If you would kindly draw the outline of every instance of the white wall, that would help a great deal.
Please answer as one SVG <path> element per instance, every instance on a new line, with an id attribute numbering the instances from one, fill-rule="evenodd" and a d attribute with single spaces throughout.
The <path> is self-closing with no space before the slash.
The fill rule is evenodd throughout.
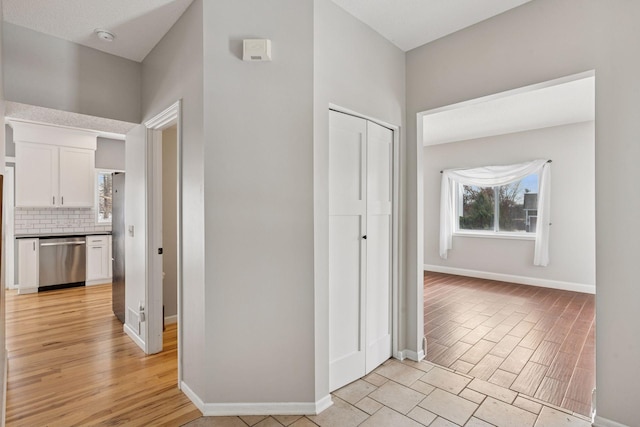
<path id="1" fill-rule="evenodd" d="M 183 382 L 196 393 L 202 396 L 207 380 L 205 362 L 208 356 L 205 352 L 204 305 L 204 216 L 203 107 L 203 0 L 195 0 L 179 20 L 145 59 L 142 64 L 143 83 L 142 100 L 144 120 L 150 119 L 180 99 L 183 107 L 182 145 L 182 206 L 183 258 L 182 329 L 183 349 L 182 358 Z"/>
<path id="2" fill-rule="evenodd" d="M 399 127 L 401 148 L 404 152 L 405 92 L 405 56 L 403 52 L 370 28 L 328 0 L 314 1 L 314 50 L 314 150 L 313 154 L 314 204 L 314 256 L 315 292 L 316 400 L 328 394 L 329 335 L 328 274 L 328 179 L 329 105 L 333 104 Z M 414 327 L 413 341 L 405 336 L 400 337 L 400 350 L 418 345 Z"/>
<path id="3" fill-rule="evenodd" d="M 205 144 L 206 330 L 207 383 L 205 401 L 221 404 L 237 402 L 314 403 L 313 174 L 313 0 L 220 0 L 204 3 L 204 84 Z M 246 38 L 267 38 L 272 40 L 273 62 L 242 62 L 242 41 Z"/>
<path id="4" fill-rule="evenodd" d="M 581 286 L 586 290 L 595 288 L 595 179 L 594 122 L 575 124 L 425 147 L 424 152 L 424 256 L 425 270 L 430 266 L 447 267 L 541 279 L 557 282 L 567 282 Z M 552 159 L 551 206 L 550 264 L 544 268 L 533 266 L 534 241 L 454 236 L 453 247 L 446 261 L 439 256 L 439 231 L 441 169 L 461 168 L 519 163 L 538 158 Z"/>
<path id="5" fill-rule="evenodd" d="M 640 325 L 634 315 L 640 311 L 640 290 L 637 279 L 640 275 L 640 229 L 634 226 L 640 207 L 640 194 L 637 190 L 640 174 L 637 161 L 640 156 L 640 145 L 637 140 L 640 130 L 639 78 L 640 58 L 636 53 L 640 50 L 640 3 L 632 1 L 603 2 L 598 0 L 534 0 L 505 13 L 411 51 L 407 55 L 407 114 L 409 173 L 409 198 L 416 194 L 416 204 L 411 203 L 408 232 L 422 239 L 416 215 L 421 218 L 420 195 L 413 192 L 422 181 L 422 148 L 416 144 L 416 113 L 438 107 L 593 69 L 596 69 L 596 196 L 597 370 L 598 416 L 631 426 L 640 419 L 640 408 L 637 404 L 640 388 Z M 409 246 L 411 259 L 422 251 L 421 246 Z"/>
<path id="6" fill-rule="evenodd" d="M 165 318 L 177 315 L 177 210 L 177 126 L 172 126 L 162 132 L 162 221 L 163 267 L 163 302 Z"/>
<path id="7" fill-rule="evenodd" d="M 140 95 L 141 79 L 141 67 L 139 63 L 109 54 L 9 23 L 4 23 L 3 31 L 5 94 L 7 100 L 21 103 L 136 123 L 140 123 L 141 99 Z"/>

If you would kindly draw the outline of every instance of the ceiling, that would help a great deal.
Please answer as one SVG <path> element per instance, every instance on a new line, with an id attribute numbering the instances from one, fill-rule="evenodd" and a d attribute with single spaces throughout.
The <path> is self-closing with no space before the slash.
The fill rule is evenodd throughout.
<path id="1" fill-rule="evenodd" d="M 368 25 L 403 50 L 407 51 L 482 21 L 528 2 L 529 0 L 332 0 L 337 4 L 354 16 Z"/>
<path id="2" fill-rule="evenodd" d="M 3 12 L 5 21 L 122 57 L 141 62 L 194 0 L 3 0 Z M 405 51 L 409 50 L 484 20 L 531 0 L 332 0 L 337 4 Z M 107 29 L 117 37 L 111 42 L 101 41 L 93 31 L 97 29 Z"/>
<path id="3" fill-rule="evenodd" d="M 538 85 L 534 88 L 525 88 L 462 103 L 428 112 L 423 116 L 423 140 L 425 146 L 511 133 L 595 120 L 595 77 L 590 76 L 576 80 Z"/>
<path id="4" fill-rule="evenodd" d="M 140 62 L 162 38 L 192 2 L 194 0 L 3 0 L 3 10 L 4 20 L 8 22 L 109 53 Z M 117 36 L 113 42 L 102 42 L 93 31 L 100 28 L 109 30 Z"/>

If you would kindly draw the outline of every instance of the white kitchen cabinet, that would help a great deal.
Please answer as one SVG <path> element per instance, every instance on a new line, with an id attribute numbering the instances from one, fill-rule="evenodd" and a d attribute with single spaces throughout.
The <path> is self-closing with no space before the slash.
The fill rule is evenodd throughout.
<path id="1" fill-rule="evenodd" d="M 58 146 L 24 142 L 16 145 L 15 191 L 15 207 L 55 207 L 58 190 Z"/>
<path id="2" fill-rule="evenodd" d="M 15 195 L 15 207 L 93 207 L 95 203 L 94 197 L 96 134 L 92 132 L 20 122 L 8 121 L 14 130 L 14 140 L 16 144 Z"/>
<path id="3" fill-rule="evenodd" d="M 39 279 L 39 239 L 25 239 L 18 239 L 18 293 L 21 294 L 34 293 L 38 291 Z"/>
<path id="4" fill-rule="evenodd" d="M 22 142 L 16 145 L 16 207 L 91 207 L 95 204 L 94 195 L 94 175 L 95 151 L 81 148 L 59 147 L 52 145 Z"/>
<path id="5" fill-rule="evenodd" d="M 111 236 L 103 235 L 92 235 L 86 237 L 86 249 L 87 253 L 86 258 L 86 285 L 91 285 L 107 283 L 111 281 L 111 246 L 110 242 Z"/>

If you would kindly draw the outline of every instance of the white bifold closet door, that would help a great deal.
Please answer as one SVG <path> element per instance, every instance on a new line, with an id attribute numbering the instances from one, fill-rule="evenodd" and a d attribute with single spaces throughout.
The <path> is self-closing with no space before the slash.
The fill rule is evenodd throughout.
<path id="1" fill-rule="evenodd" d="M 331 391 L 362 377 L 377 367 L 391 356 L 391 311 L 392 211 L 393 131 L 365 119 L 330 111 L 329 200 L 329 284 L 330 350 L 330 387 Z"/>

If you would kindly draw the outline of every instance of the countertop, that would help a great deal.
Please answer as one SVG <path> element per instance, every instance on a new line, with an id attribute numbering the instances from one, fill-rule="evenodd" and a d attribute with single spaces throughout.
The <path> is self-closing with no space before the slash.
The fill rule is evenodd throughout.
<path id="1" fill-rule="evenodd" d="M 111 232 L 107 232 L 101 231 L 103 232 L 76 232 L 62 233 L 40 234 L 25 234 L 15 235 L 15 239 L 28 238 L 45 238 L 66 237 L 81 236 L 104 235 L 111 235 Z"/>

